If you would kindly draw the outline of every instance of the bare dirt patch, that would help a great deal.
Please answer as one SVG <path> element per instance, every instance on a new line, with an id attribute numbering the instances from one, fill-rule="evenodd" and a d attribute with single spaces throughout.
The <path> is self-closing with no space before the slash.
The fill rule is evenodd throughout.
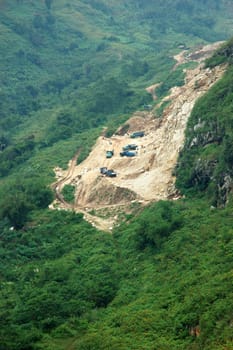
<path id="1" fill-rule="evenodd" d="M 208 90 L 224 73 L 226 67 L 217 67 L 205 70 L 201 64 L 195 69 L 186 71 L 185 86 L 172 88 L 170 94 L 161 102 L 170 101 L 169 105 L 164 110 L 162 116 L 156 118 L 156 110 L 139 112 L 134 113 L 125 125 L 121 126 L 116 134 L 107 139 L 103 134 L 99 137 L 88 157 L 80 164 L 76 165 L 75 157 L 70 163 L 68 170 L 55 169 L 58 180 L 53 186 L 57 195 L 56 201 L 52 203 L 51 208 L 60 208 L 84 213 L 84 217 L 95 226 L 109 232 L 116 223 L 122 220 L 122 216 L 116 213 L 117 208 L 123 213 L 133 211 L 131 204 L 137 202 L 143 205 L 154 201 L 179 198 L 179 194 L 175 187 L 175 179 L 173 172 L 179 153 L 183 146 L 184 140 L 184 133 L 189 116 L 196 100 Z M 76 187 L 75 202 L 73 206 L 63 201 L 60 195 L 62 188 L 65 184 L 72 184 Z M 119 155 L 123 147 L 133 143 L 137 145 L 137 155 L 133 157 L 123 157 Z M 115 171 L 118 175 L 113 178 L 107 177 L 100 174 L 100 167 L 106 167 Z M 144 137 L 132 139 L 129 134 L 141 130 L 145 133 Z M 113 158 L 106 158 L 107 150 L 114 150 Z"/>
<path id="2" fill-rule="evenodd" d="M 196 62 L 200 63 L 211 56 L 215 50 L 219 48 L 224 42 L 220 41 L 215 43 L 207 45 L 199 46 L 197 48 L 190 50 L 184 50 L 182 51 L 178 54 L 174 56 L 174 58 L 177 62 L 173 69 L 176 69 L 177 66 L 190 62 Z"/>

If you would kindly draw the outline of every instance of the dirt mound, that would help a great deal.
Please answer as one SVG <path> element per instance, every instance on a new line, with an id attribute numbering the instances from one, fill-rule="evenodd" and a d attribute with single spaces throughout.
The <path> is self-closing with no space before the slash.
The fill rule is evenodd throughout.
<path id="1" fill-rule="evenodd" d="M 153 115 L 147 112 L 141 111 L 143 112 L 137 112 L 121 126 L 118 129 L 116 133 L 116 135 L 123 136 L 132 134 L 134 132 L 141 131 L 139 130 L 144 130 L 144 131 L 148 129 L 148 120 L 151 116 L 151 119 L 153 119 L 152 117 Z"/>
<path id="2" fill-rule="evenodd" d="M 87 187 L 85 180 L 77 184 L 76 198 L 76 202 L 78 206 L 83 205 L 88 205 L 88 207 L 93 207 L 117 205 L 125 204 L 131 201 L 136 199 L 137 197 L 136 193 L 127 188 L 120 187 L 115 185 L 115 183 L 111 183 L 108 179 L 103 176 L 98 176 L 98 175 L 92 183 L 91 181 L 91 188 Z"/>

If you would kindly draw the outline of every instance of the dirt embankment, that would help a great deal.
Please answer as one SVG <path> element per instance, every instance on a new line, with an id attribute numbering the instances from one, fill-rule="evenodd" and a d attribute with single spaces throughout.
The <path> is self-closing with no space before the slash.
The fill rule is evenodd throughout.
<path id="1" fill-rule="evenodd" d="M 176 199 L 180 197 L 175 187 L 175 178 L 172 173 L 176 164 L 179 152 L 183 148 L 185 130 L 187 122 L 195 102 L 203 94 L 220 78 L 225 70 L 224 66 L 205 70 L 201 64 L 195 69 L 186 71 L 185 86 L 172 88 L 170 94 L 161 102 L 168 102 L 168 106 L 164 110 L 162 116 L 156 117 L 156 110 L 137 112 L 127 121 L 129 128 L 127 133 L 121 131 L 125 129 L 124 125 L 110 138 L 100 136 L 89 155 L 81 164 L 76 165 L 76 158 L 71 161 L 68 170 L 63 172 L 60 168 L 54 169 L 59 179 L 54 186 L 56 193 L 56 200 L 50 207 L 55 208 L 71 209 L 71 205 L 63 200 L 60 194 L 64 184 L 73 184 L 76 190 L 75 195 L 75 202 L 72 208 L 74 210 L 84 212 L 86 219 L 99 228 L 105 230 L 111 230 L 114 224 L 119 218 L 121 213 L 130 209 L 136 201 L 143 204 L 162 199 Z M 133 157 L 123 157 L 119 155 L 123 147 L 132 143 L 137 145 L 137 155 Z M 117 173 L 117 177 L 111 178 L 100 174 L 100 167 L 106 167 L 113 170 Z M 145 133 L 144 137 L 132 139 L 129 134 L 142 129 Z M 106 158 L 106 150 L 114 150 L 113 158 Z M 103 215 L 103 210 L 107 211 L 108 215 Z M 201 56 L 196 53 L 199 62 Z M 97 213 L 101 211 L 101 218 Z M 210 52 L 210 46 L 207 51 Z"/>

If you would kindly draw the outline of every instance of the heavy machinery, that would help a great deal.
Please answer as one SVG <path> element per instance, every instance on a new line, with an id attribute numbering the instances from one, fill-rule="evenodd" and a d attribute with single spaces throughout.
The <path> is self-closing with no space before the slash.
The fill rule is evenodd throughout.
<path id="1" fill-rule="evenodd" d="M 131 150 L 135 150 L 139 147 L 135 144 L 129 144 L 123 147 L 123 151 Z"/>
<path id="2" fill-rule="evenodd" d="M 124 156 L 129 157 L 133 157 L 137 155 L 137 152 L 133 151 L 125 150 L 127 151 L 124 151 L 120 152 L 120 156 L 123 157 Z"/>
<path id="3" fill-rule="evenodd" d="M 149 104 L 144 104 L 143 106 L 144 110 L 152 110 L 153 106 Z"/>
<path id="4" fill-rule="evenodd" d="M 112 169 L 107 169 L 107 167 L 102 167 L 100 168 L 100 172 L 103 176 L 104 175 L 108 177 L 116 177 L 117 175 L 117 173 Z"/>
<path id="5" fill-rule="evenodd" d="M 107 167 L 101 167 L 100 169 L 100 173 L 103 175 L 105 175 L 107 171 Z"/>
<path id="6" fill-rule="evenodd" d="M 116 177 L 117 175 L 117 173 L 112 169 L 108 169 L 106 173 L 104 174 L 108 177 Z"/>
<path id="7" fill-rule="evenodd" d="M 114 154 L 114 150 L 107 150 L 106 153 L 106 158 L 111 158 Z"/>
<path id="8" fill-rule="evenodd" d="M 145 135 L 144 131 L 138 131 L 133 133 L 129 136 L 132 138 L 143 137 Z"/>

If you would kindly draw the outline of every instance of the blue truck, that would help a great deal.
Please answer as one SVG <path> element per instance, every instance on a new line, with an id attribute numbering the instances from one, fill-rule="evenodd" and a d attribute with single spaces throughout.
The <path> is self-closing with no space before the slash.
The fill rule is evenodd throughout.
<path id="1" fill-rule="evenodd" d="M 107 169 L 107 167 L 102 167 L 100 168 L 100 172 L 103 176 L 104 175 L 108 177 L 116 177 L 117 175 L 117 173 L 112 169 Z"/>
<path id="2" fill-rule="evenodd" d="M 122 150 L 124 151 L 120 152 L 120 156 L 123 157 L 124 156 L 129 157 L 133 157 L 137 155 L 137 152 L 133 151 L 125 150 L 127 151 Z"/>
<path id="3" fill-rule="evenodd" d="M 133 133 L 129 136 L 132 138 L 134 138 L 143 137 L 145 135 L 144 131 L 138 131 Z"/>
<path id="4" fill-rule="evenodd" d="M 134 150 L 135 150 L 139 147 L 135 144 L 129 144 L 123 147 L 123 151 Z"/>

